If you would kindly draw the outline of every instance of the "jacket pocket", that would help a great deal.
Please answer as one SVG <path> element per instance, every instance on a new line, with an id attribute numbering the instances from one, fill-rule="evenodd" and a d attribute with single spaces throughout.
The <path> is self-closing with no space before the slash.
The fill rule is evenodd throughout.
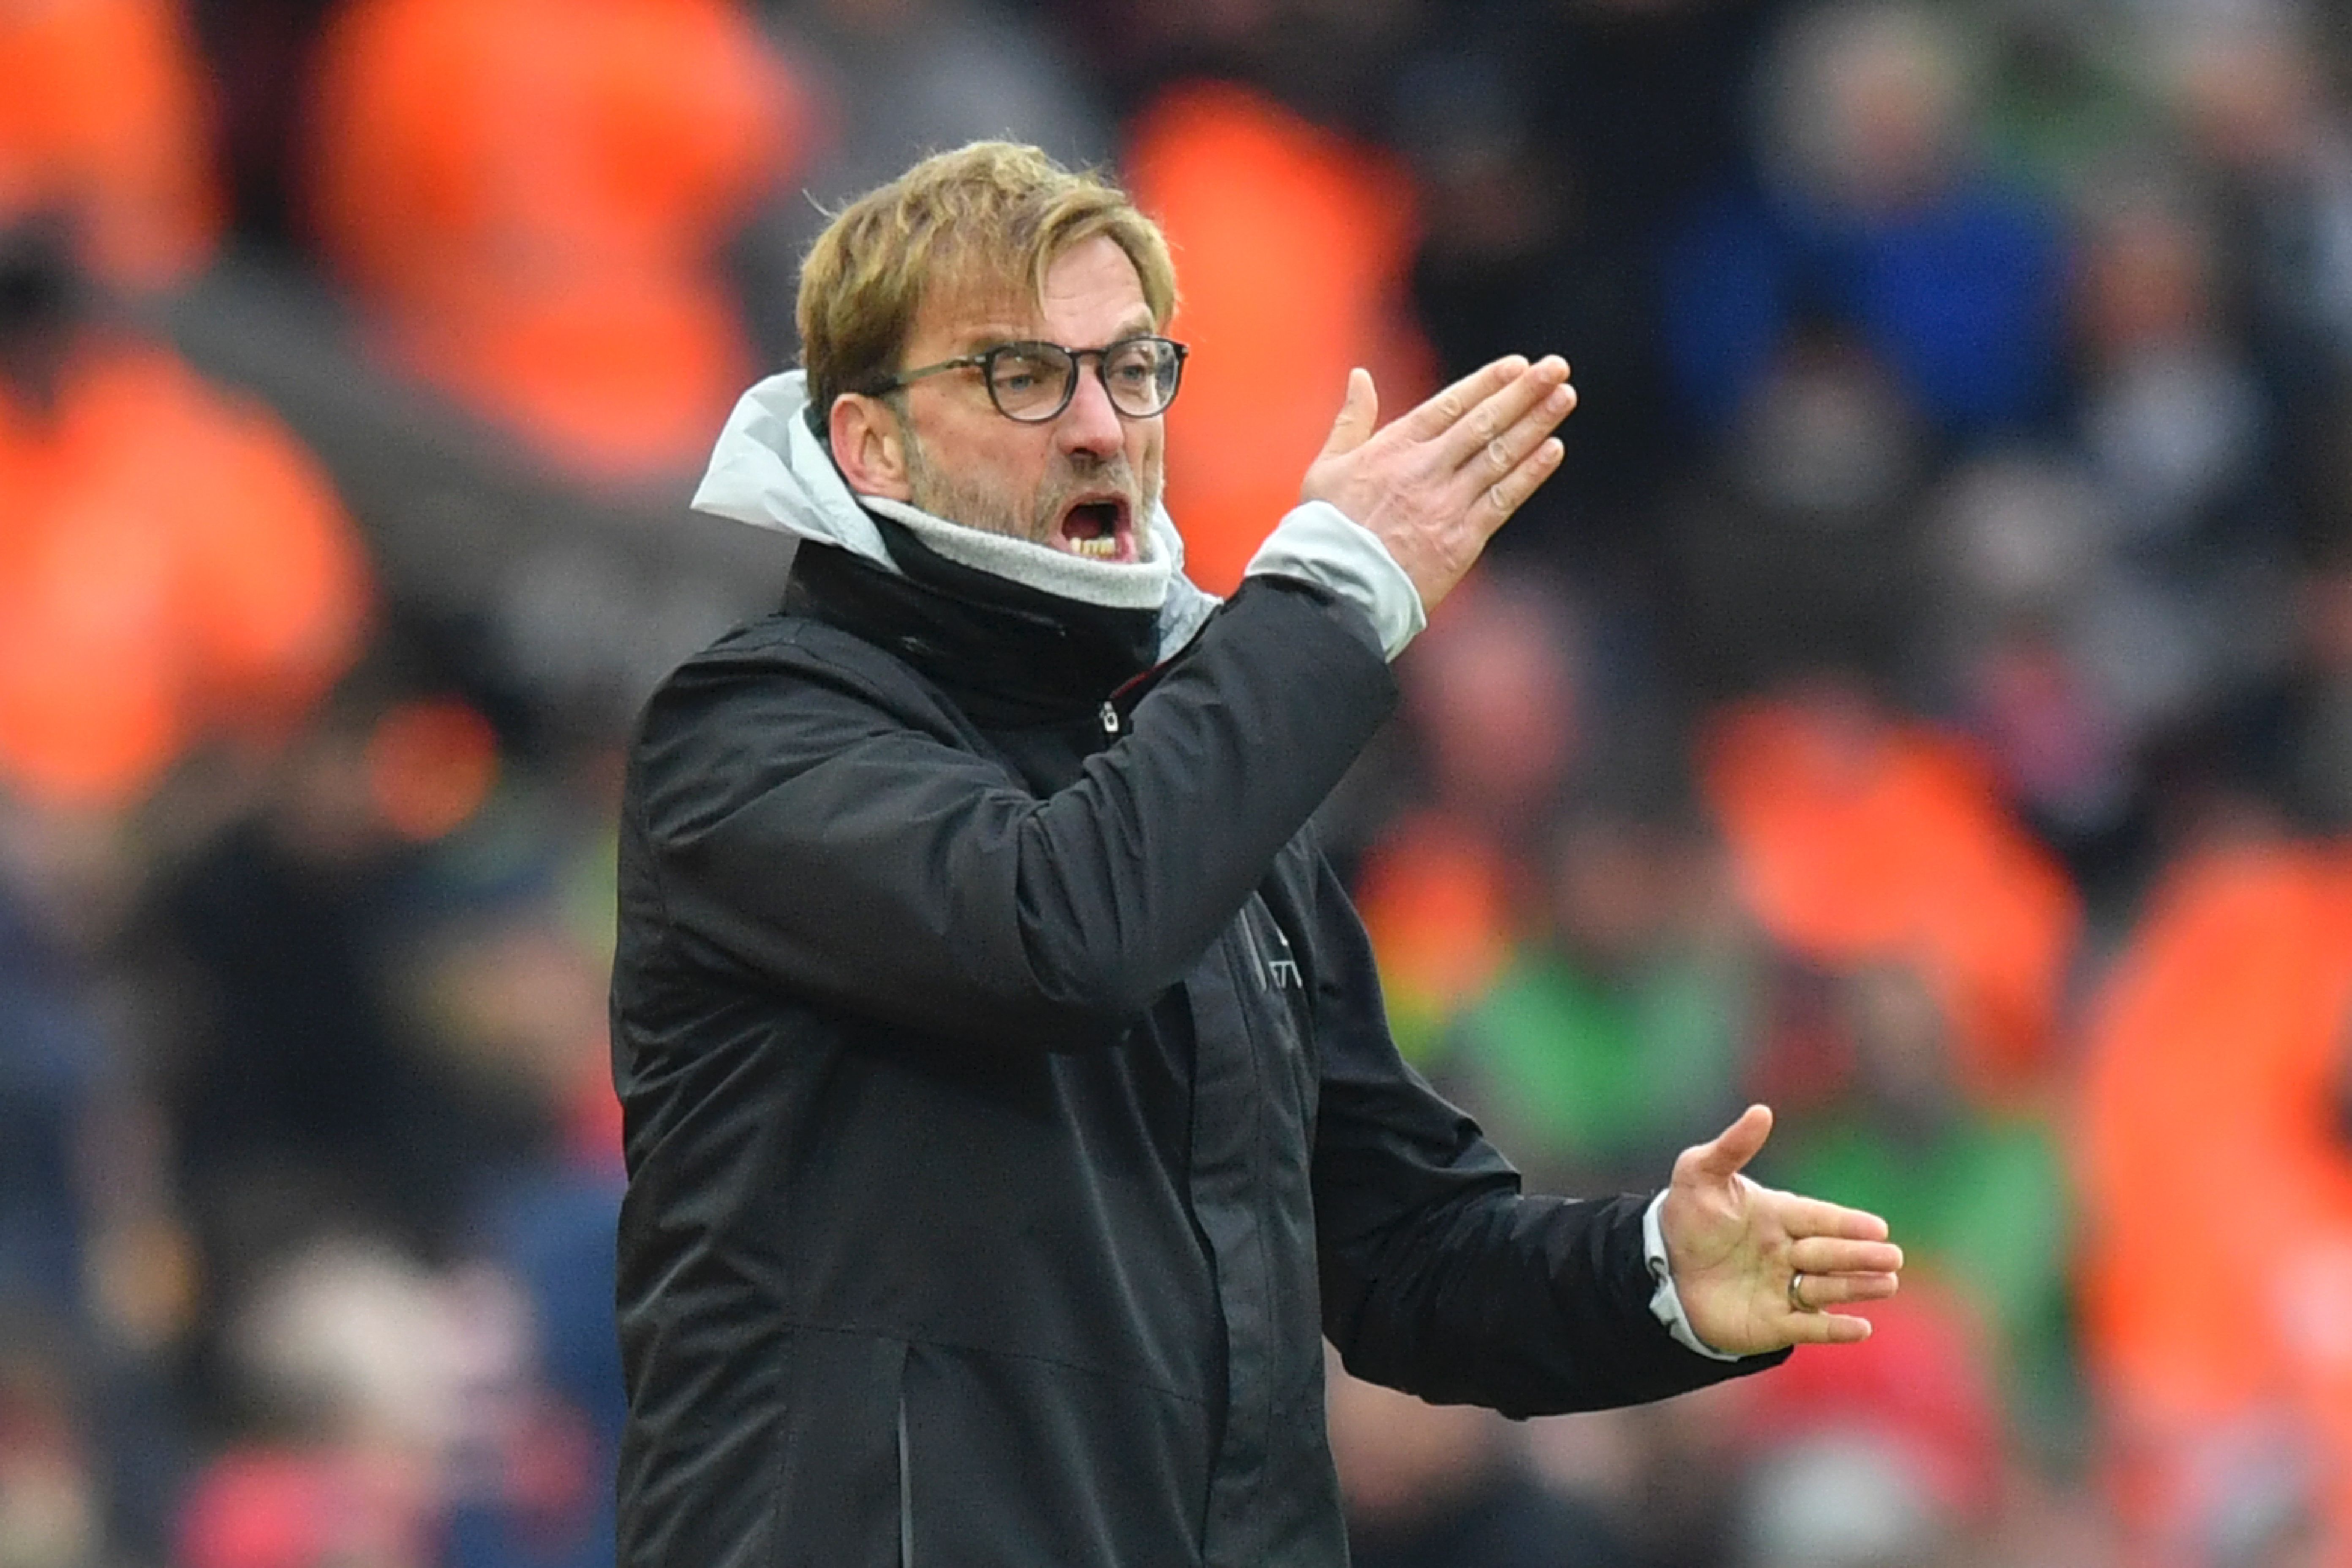
<path id="1" fill-rule="evenodd" d="M 768 1559 L 777 1568 L 908 1568 L 914 1538 L 904 1386 L 908 1346 L 898 1339 L 802 1327 L 793 1331 L 793 1367 L 783 1415 L 784 1435 Z"/>
<path id="2" fill-rule="evenodd" d="M 904 1373 L 909 1568 L 1199 1568 L 1213 1442 L 1209 1414 L 1200 1404 L 1133 1383 L 1042 1360 L 917 1342 L 910 1349 Z"/>

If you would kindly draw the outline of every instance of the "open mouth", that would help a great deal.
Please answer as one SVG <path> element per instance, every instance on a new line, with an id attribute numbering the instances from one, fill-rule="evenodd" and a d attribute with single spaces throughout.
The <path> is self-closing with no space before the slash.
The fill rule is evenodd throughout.
<path id="1" fill-rule="evenodd" d="M 1118 499 L 1084 500 L 1067 509 L 1056 528 L 1055 542 L 1067 552 L 1087 559 L 1107 561 L 1130 561 L 1134 559 L 1134 535 L 1127 503 Z"/>

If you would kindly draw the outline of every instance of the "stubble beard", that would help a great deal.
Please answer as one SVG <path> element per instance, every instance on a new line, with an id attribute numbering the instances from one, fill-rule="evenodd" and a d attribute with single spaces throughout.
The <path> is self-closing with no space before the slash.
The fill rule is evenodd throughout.
<path id="1" fill-rule="evenodd" d="M 1029 515 L 1024 518 L 1014 499 L 978 483 L 940 471 L 930 464 L 909 424 L 902 427 L 911 504 L 919 510 L 960 525 L 1055 548 L 1054 536 L 1064 506 L 1075 492 L 1111 488 L 1127 494 L 1133 507 L 1139 559 L 1151 553 L 1150 522 L 1158 509 L 1165 474 L 1156 447 L 1148 452 L 1139 481 L 1123 454 L 1104 461 L 1087 460 L 1083 467 L 1064 457 L 1040 488 Z"/>

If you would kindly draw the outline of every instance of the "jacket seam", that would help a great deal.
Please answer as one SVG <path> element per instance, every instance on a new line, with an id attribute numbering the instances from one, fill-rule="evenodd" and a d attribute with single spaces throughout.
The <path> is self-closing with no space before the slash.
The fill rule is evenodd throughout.
<path id="1" fill-rule="evenodd" d="M 1233 971 L 1244 966 L 1233 963 L 1235 946 L 1229 928 L 1226 945 L 1229 974 L 1234 974 L 1236 1013 L 1248 1050 L 1253 1107 L 1259 1110 L 1253 1119 L 1249 1150 L 1253 1184 L 1265 1184 L 1273 1160 L 1268 1148 L 1269 1133 L 1263 1107 L 1270 1092 L 1271 1047 L 1259 1010 L 1246 1005 L 1247 979 Z M 1265 1294 L 1263 1326 L 1270 1347 L 1277 1337 L 1275 1326 L 1281 1317 L 1280 1304 L 1275 1298 L 1280 1288 L 1280 1271 L 1274 1251 L 1270 1213 L 1261 1208 L 1253 1244 Z M 1257 1437 L 1259 1451 L 1243 1496 L 1253 1499 L 1263 1489 L 1266 1471 L 1276 1447 L 1272 1427 L 1274 1416 L 1271 1391 L 1264 1391 L 1265 1427 Z M 1254 952 L 1257 944 L 1249 925 L 1249 909 L 1246 901 L 1234 922 L 1239 927 L 1244 943 Z M 1229 1391 L 1228 1435 L 1234 1413 Z"/>
<path id="2" fill-rule="evenodd" d="M 798 1430 L 788 1422 L 770 1462 L 767 1493 L 761 1510 L 762 1550 L 759 1561 L 769 1563 L 776 1561 L 781 1532 L 786 1479 L 798 1442 Z M 793 1400 L 797 1350 L 788 1328 L 782 1334 L 784 1362 L 777 1385 L 785 1401 Z"/>
<path id="3" fill-rule="evenodd" d="M 667 857 L 656 848 L 643 798 L 639 797 L 630 801 L 633 828 L 645 842 L 648 851 L 645 857 L 654 896 L 661 913 L 658 949 L 670 963 L 679 963 L 682 957 L 677 947 L 678 923 L 675 918 L 667 887 Z"/>
<path id="4" fill-rule="evenodd" d="M 792 1331 L 838 1334 L 1034 1363 L 1108 1382 L 1147 1390 L 1191 1405 L 1207 1409 L 1212 1402 L 1141 1377 L 1036 1352 L 976 1344 L 949 1338 L 908 1333 L 898 1329 L 790 1318 L 779 1320 L 781 1326 Z"/>

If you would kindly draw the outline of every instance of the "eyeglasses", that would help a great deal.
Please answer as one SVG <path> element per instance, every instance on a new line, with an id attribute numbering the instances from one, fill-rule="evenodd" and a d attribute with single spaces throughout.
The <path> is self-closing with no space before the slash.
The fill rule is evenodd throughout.
<path id="1" fill-rule="evenodd" d="M 1057 417 L 1073 401 L 1081 361 L 1093 357 L 1097 374 L 1116 411 L 1128 418 L 1148 418 L 1164 412 L 1176 396 L 1188 346 L 1162 336 L 1142 335 L 1123 339 L 1098 349 L 1075 350 L 1038 340 L 1003 343 L 984 351 L 880 378 L 864 389 L 872 396 L 901 389 L 912 381 L 953 370 L 980 369 L 992 401 L 1000 415 L 1022 423 L 1044 423 Z"/>

